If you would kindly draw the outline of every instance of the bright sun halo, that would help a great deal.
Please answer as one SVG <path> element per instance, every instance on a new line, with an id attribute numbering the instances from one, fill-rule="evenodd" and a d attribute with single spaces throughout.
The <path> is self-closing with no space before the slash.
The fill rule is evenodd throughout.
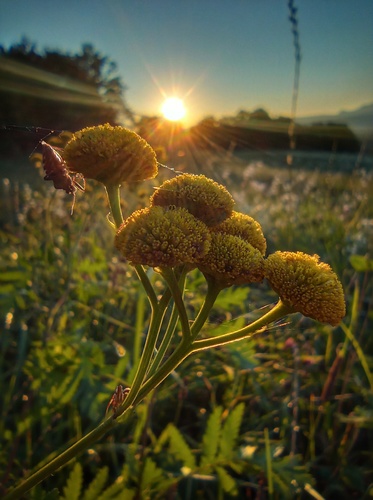
<path id="1" fill-rule="evenodd" d="M 182 100 L 176 97 L 170 97 L 172 98 L 167 98 L 164 102 L 162 106 L 162 112 L 164 117 L 168 120 L 173 121 L 177 121 L 182 119 L 186 115 L 186 110 L 184 104 Z"/>

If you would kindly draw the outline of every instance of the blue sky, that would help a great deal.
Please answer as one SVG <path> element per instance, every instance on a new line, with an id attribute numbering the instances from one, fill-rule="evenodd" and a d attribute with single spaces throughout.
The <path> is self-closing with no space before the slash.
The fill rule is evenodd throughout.
<path id="1" fill-rule="evenodd" d="M 158 114 L 165 95 L 177 95 L 184 98 L 188 113 L 188 125 L 212 113 L 217 117 L 236 113 L 240 109 L 252 110 L 263 106 L 273 115 L 290 115 L 294 69 L 294 50 L 286 0 L 73 0 L 0 0 L 0 44 L 6 47 L 26 36 L 41 49 L 45 47 L 78 52 L 82 43 L 91 42 L 101 54 L 109 56 L 118 66 L 118 72 L 128 89 L 126 97 L 129 104 L 136 113 Z M 336 113 L 342 110 L 350 110 L 373 101 L 373 0 L 295 0 L 298 11 L 300 41 L 302 54 L 298 116 Z"/>

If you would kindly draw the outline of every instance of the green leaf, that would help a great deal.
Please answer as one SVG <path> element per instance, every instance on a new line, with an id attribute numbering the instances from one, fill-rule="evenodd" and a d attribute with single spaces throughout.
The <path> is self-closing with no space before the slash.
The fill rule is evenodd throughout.
<path id="1" fill-rule="evenodd" d="M 244 409 L 244 403 L 240 403 L 230 412 L 227 418 L 224 423 L 221 435 L 220 444 L 220 451 L 219 455 L 225 460 L 229 460 L 233 457 L 233 453 L 239 433 L 240 428 L 242 421 Z"/>
<path id="2" fill-rule="evenodd" d="M 358 272 L 360 272 L 373 271 L 373 260 L 368 258 L 367 256 L 357 255 L 352 255 L 349 260 L 353 268 Z"/>
<path id="3" fill-rule="evenodd" d="M 76 463 L 68 478 L 66 485 L 63 490 L 64 495 L 62 498 L 69 500 L 78 500 L 80 495 L 82 484 L 83 477 L 82 468 L 79 462 Z"/>
<path id="4" fill-rule="evenodd" d="M 123 478 L 118 477 L 116 481 L 103 492 L 96 500 L 131 500 L 135 497 L 135 492 L 131 490 L 124 487 L 124 483 Z"/>
<path id="5" fill-rule="evenodd" d="M 154 461 L 149 458 L 146 458 L 142 476 L 141 490 L 142 492 L 147 488 L 149 489 L 163 479 L 163 474 L 162 469 L 158 468 Z"/>
<path id="6" fill-rule="evenodd" d="M 220 484 L 224 492 L 228 493 L 232 495 L 236 495 L 239 493 L 238 492 L 235 480 L 233 479 L 223 467 L 215 467 L 219 480 Z"/>
<path id="7" fill-rule="evenodd" d="M 75 373 L 70 376 L 66 378 L 66 383 L 63 383 L 57 392 L 61 395 L 58 398 L 61 404 L 67 404 L 72 399 L 76 392 L 83 376 L 83 371 L 81 367 L 78 367 Z"/>
<path id="8" fill-rule="evenodd" d="M 305 465 L 302 465 L 302 457 L 298 454 L 293 456 L 287 456 L 280 459 L 273 459 L 271 463 L 272 469 L 272 474 L 274 486 L 274 490 L 281 490 L 284 496 L 287 498 L 289 497 L 289 490 L 295 493 L 295 489 L 302 488 L 307 484 L 314 485 L 314 479 L 308 471 Z"/>
<path id="9" fill-rule="evenodd" d="M 183 465 L 191 469 L 192 470 L 196 468 L 195 458 L 191 450 L 180 432 L 173 424 L 169 424 L 166 429 L 166 435 L 168 436 L 170 445 L 169 448 L 169 452 L 175 457 L 183 462 Z"/>
<path id="10" fill-rule="evenodd" d="M 22 270 L 16 270 L 12 271 L 4 271 L 0 273 L 0 282 L 20 282 L 24 283 L 29 277 L 29 273 L 26 272 Z"/>
<path id="11" fill-rule="evenodd" d="M 216 407 L 209 417 L 207 424 L 206 430 L 203 437 L 202 446 L 202 455 L 200 465 L 205 466 L 212 464 L 214 462 L 217 452 L 221 429 L 221 423 L 222 407 Z"/>
<path id="12" fill-rule="evenodd" d="M 96 500 L 99 494 L 100 494 L 104 487 L 108 477 L 108 467 L 105 466 L 99 470 L 95 477 L 91 482 L 88 488 L 84 493 L 83 500 Z"/>
<path id="13" fill-rule="evenodd" d="M 249 287 L 237 287 L 235 288 L 231 287 L 223 290 L 219 295 L 215 302 L 214 307 L 220 307 L 223 309 L 229 310 L 230 308 L 235 307 L 239 304 L 245 303 L 247 299 L 249 292 L 250 292 Z"/>

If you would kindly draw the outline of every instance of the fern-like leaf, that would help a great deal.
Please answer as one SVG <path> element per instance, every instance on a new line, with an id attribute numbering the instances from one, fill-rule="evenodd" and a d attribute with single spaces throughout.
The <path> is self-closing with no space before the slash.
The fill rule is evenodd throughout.
<path id="1" fill-rule="evenodd" d="M 123 481 L 123 478 L 117 478 L 117 480 L 104 491 L 97 499 L 98 500 L 132 500 L 135 495 L 135 491 L 125 488 L 125 481 Z"/>
<path id="2" fill-rule="evenodd" d="M 236 496 L 238 492 L 235 480 L 233 479 L 223 467 L 216 467 L 215 469 L 218 476 L 221 487 L 225 493 Z"/>
<path id="3" fill-rule="evenodd" d="M 78 500 L 80 495 L 83 479 L 83 474 L 81 464 L 77 461 L 74 467 L 70 474 L 65 487 L 64 486 L 63 492 L 64 496 L 61 498 L 68 500 Z"/>
<path id="4" fill-rule="evenodd" d="M 103 489 L 107 480 L 108 476 L 108 467 L 102 467 L 98 472 L 95 477 L 91 482 L 88 488 L 84 493 L 83 500 L 96 500 Z"/>
<path id="5" fill-rule="evenodd" d="M 219 441 L 221 429 L 221 423 L 222 407 L 216 407 L 209 417 L 207 424 L 206 430 L 203 437 L 202 446 L 202 453 L 200 465 L 203 467 L 211 464 L 214 462 L 217 452 Z"/>
<path id="6" fill-rule="evenodd" d="M 180 432 L 173 424 L 169 424 L 166 429 L 170 444 L 169 451 L 176 458 L 182 461 L 184 466 L 189 468 L 192 470 L 196 468 L 195 458 L 190 448 L 186 442 L 184 438 Z"/>
<path id="7" fill-rule="evenodd" d="M 163 479 L 163 474 L 162 469 L 158 468 L 154 461 L 147 457 L 144 467 L 142 476 L 141 491 L 145 491 L 148 487 L 149 489 Z"/>
<path id="8" fill-rule="evenodd" d="M 233 458 L 233 453 L 236 442 L 239 435 L 239 431 L 242 421 L 244 409 L 244 403 L 240 403 L 230 412 L 228 416 L 223 425 L 220 442 L 220 452 L 219 454 L 222 459 L 227 461 Z"/>

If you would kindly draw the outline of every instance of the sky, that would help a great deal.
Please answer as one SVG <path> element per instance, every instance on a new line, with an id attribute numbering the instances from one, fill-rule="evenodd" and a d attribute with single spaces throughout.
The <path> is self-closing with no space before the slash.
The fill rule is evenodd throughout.
<path id="1" fill-rule="evenodd" d="M 208 115 L 218 117 L 236 114 L 241 109 L 251 111 L 262 106 L 273 116 L 283 115 L 289 116 L 291 112 L 295 57 L 287 0 L 34 0 L 0 0 L 0 45 L 7 48 L 25 36 L 37 45 L 38 49 L 48 48 L 78 53 L 83 43 L 92 43 L 100 54 L 108 57 L 117 64 L 118 74 L 128 89 L 125 96 L 130 108 L 139 114 L 159 115 L 165 97 L 177 96 L 183 99 L 187 110 L 185 125 L 191 125 Z M 300 78 L 297 117 L 337 113 L 343 110 L 351 110 L 373 102 L 373 0 L 294 0 L 297 12 L 301 52 Z"/>

